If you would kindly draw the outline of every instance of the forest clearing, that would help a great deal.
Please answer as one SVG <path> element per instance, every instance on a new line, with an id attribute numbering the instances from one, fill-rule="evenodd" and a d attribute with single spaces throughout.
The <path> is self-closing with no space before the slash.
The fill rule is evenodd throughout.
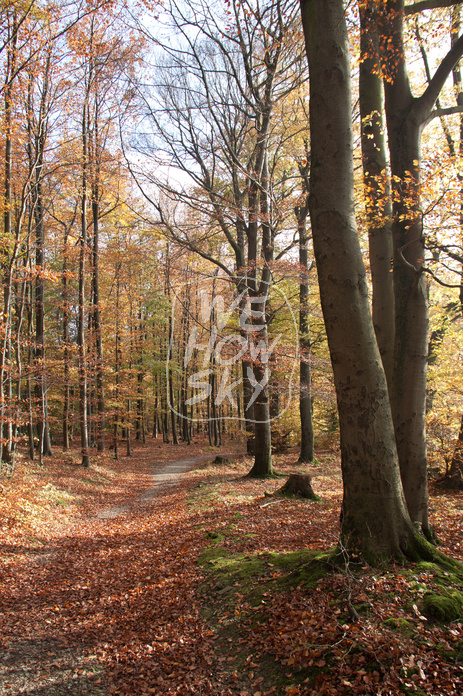
<path id="1" fill-rule="evenodd" d="M 250 461 L 225 446 L 223 463 L 213 464 L 216 452 L 205 446 L 162 445 L 151 439 L 148 445 L 138 445 L 132 456 L 116 461 L 102 454 L 90 471 L 81 468 L 77 451 L 48 461 L 43 469 L 24 460 L 14 478 L 5 481 L 0 500 L 1 541 L 1 628 L 0 696 L 80 696 L 200 694 L 214 696 L 353 694 L 460 694 L 463 684 L 463 624 L 434 613 L 426 603 L 427 594 L 444 588 L 462 598 L 462 582 L 429 563 L 381 569 L 356 566 L 352 559 L 329 570 L 309 564 L 310 553 L 322 558 L 339 541 L 339 512 L 342 493 L 338 451 L 317 451 L 317 462 L 307 467 L 320 501 L 269 497 L 283 479 L 258 481 L 244 477 Z M 437 491 L 430 501 L 432 520 L 444 551 L 463 561 L 461 493 Z M 202 458 L 191 470 L 160 484 L 157 477 L 172 462 Z M 294 452 L 277 456 L 276 468 L 284 475 L 301 469 Z"/>

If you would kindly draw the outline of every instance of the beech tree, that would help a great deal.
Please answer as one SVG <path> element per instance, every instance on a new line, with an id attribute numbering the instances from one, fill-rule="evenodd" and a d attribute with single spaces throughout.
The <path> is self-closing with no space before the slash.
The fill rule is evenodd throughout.
<path id="1" fill-rule="evenodd" d="M 394 308 L 394 290 L 392 274 L 392 206 L 388 168 L 388 158 L 385 132 L 383 83 L 381 76 L 378 21 L 379 0 L 370 0 L 366 2 L 359 2 L 360 30 L 359 103 L 361 122 L 361 141 L 366 219 L 369 243 L 369 257 L 372 287 L 372 313 L 376 336 L 388 383 L 391 383 L 393 371 L 395 327 Z"/>
<path id="2" fill-rule="evenodd" d="M 360 4 L 362 39 L 362 64 L 360 70 L 360 97 L 363 135 L 362 139 L 366 187 L 370 201 L 367 205 L 370 233 L 371 266 L 373 286 L 373 312 L 377 334 L 387 374 L 402 480 L 409 513 L 428 537 L 432 538 L 427 511 L 427 461 L 425 423 L 426 401 L 426 371 L 428 356 L 428 297 L 421 197 L 421 131 L 433 116 L 443 112 L 439 109 L 433 109 L 446 80 L 463 52 L 463 37 L 456 39 L 420 96 L 413 96 L 405 56 L 404 33 L 404 15 L 421 11 L 422 3 L 405 8 L 404 2 L 369 0 Z M 386 156 L 382 132 L 382 93 L 379 75 L 383 76 L 389 157 Z M 392 187 L 389 195 L 386 165 L 389 158 Z M 389 270 L 392 249 L 392 275 Z"/>
<path id="3" fill-rule="evenodd" d="M 387 384 L 370 313 L 367 279 L 359 243 L 354 212 L 353 153 L 349 52 L 343 0 L 300 0 L 310 78 L 311 171 L 309 205 L 321 300 L 333 369 L 340 423 L 341 457 L 344 491 L 342 537 L 345 544 L 367 554 L 392 556 L 430 554 L 431 547 L 417 532 L 408 513 L 402 486 Z"/>

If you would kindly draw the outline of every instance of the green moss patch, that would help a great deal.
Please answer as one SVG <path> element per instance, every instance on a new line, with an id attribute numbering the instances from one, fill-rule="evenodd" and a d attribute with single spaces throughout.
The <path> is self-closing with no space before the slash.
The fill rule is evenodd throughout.
<path id="1" fill-rule="evenodd" d="M 414 633 L 413 627 L 411 623 L 405 619 L 401 617 L 393 618 L 395 617 L 391 617 L 383 621 L 383 626 L 390 629 L 398 632 L 405 637 L 409 638 L 413 637 Z"/>
<path id="2" fill-rule="evenodd" d="M 463 587 L 463 569 L 459 569 L 458 566 L 452 567 L 444 567 L 435 563 L 422 561 L 416 565 L 415 570 L 414 568 L 415 573 L 425 573 L 434 577 L 444 586 L 454 585 Z"/>
<path id="3" fill-rule="evenodd" d="M 436 592 L 426 592 L 418 605 L 424 616 L 433 621 L 446 624 L 463 618 L 463 594 L 456 590 L 438 593 Z"/>
<path id="4" fill-rule="evenodd" d="M 263 591 L 262 582 L 270 582 L 281 589 L 302 584 L 308 588 L 313 586 L 330 571 L 332 552 L 324 552 L 303 550 L 285 553 L 256 553 L 252 554 L 238 553 L 232 553 L 219 543 L 224 539 L 224 534 L 209 531 L 205 536 L 214 542 L 207 545 L 201 554 L 200 562 L 210 582 L 231 588 L 239 586 L 240 593 L 248 595 L 247 599 L 251 604 L 260 599 Z"/>

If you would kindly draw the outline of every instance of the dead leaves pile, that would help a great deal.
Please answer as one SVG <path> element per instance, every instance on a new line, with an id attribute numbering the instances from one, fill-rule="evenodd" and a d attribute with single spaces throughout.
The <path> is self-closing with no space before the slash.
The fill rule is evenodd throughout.
<path id="1" fill-rule="evenodd" d="M 48 674 L 30 673 L 29 691 L 39 681 L 46 695 L 71 694 L 244 696 L 350 694 L 460 694 L 463 686 L 463 630 L 460 622 L 444 628 L 430 623 L 416 609 L 416 580 L 399 569 L 384 576 L 371 570 L 354 577 L 341 569 L 320 579 L 312 590 L 302 585 L 283 587 L 276 582 L 286 573 L 269 560 L 263 564 L 265 574 L 254 578 L 259 598 L 254 602 L 238 583 L 221 588 L 216 576 L 202 573 L 198 560 L 213 536 L 224 552 L 250 558 L 306 548 L 327 549 L 337 541 L 341 485 L 337 458 L 325 452 L 320 465 L 312 470 L 314 488 L 323 500 L 319 504 L 264 497 L 282 484 L 280 480 L 260 482 L 241 478 L 250 465 L 246 460 L 225 467 L 208 466 L 186 475 L 178 485 L 165 485 L 153 499 L 140 497 L 151 486 L 150 475 L 167 460 L 193 456 L 200 450 L 150 445 L 116 464 L 104 459 L 86 475 L 92 482 L 66 479 L 73 466 L 61 466 L 61 480 L 40 479 L 42 488 L 49 483 L 75 497 L 64 521 L 46 526 L 39 514 L 33 526 L 16 524 L 3 545 L 0 609 L 2 613 L 1 648 L 15 656 L 15 670 L 25 669 L 29 651 L 42 649 Z M 445 548 L 459 555 L 461 539 L 461 494 L 432 500 L 434 521 Z M 2 695 L 19 693 L 11 665 L 6 664 Z M 73 651 L 79 658 L 72 670 L 64 670 L 59 657 Z M 98 516 L 107 507 L 129 510 L 111 519 Z M 361 617 L 354 622 L 347 609 L 349 601 L 357 607 Z M 279 459 L 278 467 L 285 472 L 296 457 Z M 31 498 L 40 500 L 39 492 L 31 487 Z M 12 502 L 7 517 L 17 516 Z M 432 586 L 432 577 L 422 577 L 422 582 Z M 391 617 L 402 630 L 391 629 Z"/>

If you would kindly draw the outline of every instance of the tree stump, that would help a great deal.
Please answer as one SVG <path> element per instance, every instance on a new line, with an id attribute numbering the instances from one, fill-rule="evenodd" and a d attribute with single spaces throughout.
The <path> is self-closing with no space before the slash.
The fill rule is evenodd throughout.
<path id="1" fill-rule="evenodd" d="M 215 465 L 219 465 L 223 464 L 224 465 L 232 463 L 232 459 L 226 456 L 221 455 L 217 455 L 213 461 L 212 463 Z"/>
<path id="2" fill-rule="evenodd" d="M 298 496 L 306 499 L 315 500 L 319 500 L 319 497 L 313 491 L 311 483 L 311 476 L 307 474 L 290 474 L 289 478 L 283 486 L 275 492 L 276 495 L 293 496 Z"/>
<path id="3" fill-rule="evenodd" d="M 454 473 L 451 471 L 443 476 L 435 480 L 435 483 L 443 485 L 445 488 L 453 490 L 463 490 L 463 476 L 461 471 L 458 467 Z"/>

